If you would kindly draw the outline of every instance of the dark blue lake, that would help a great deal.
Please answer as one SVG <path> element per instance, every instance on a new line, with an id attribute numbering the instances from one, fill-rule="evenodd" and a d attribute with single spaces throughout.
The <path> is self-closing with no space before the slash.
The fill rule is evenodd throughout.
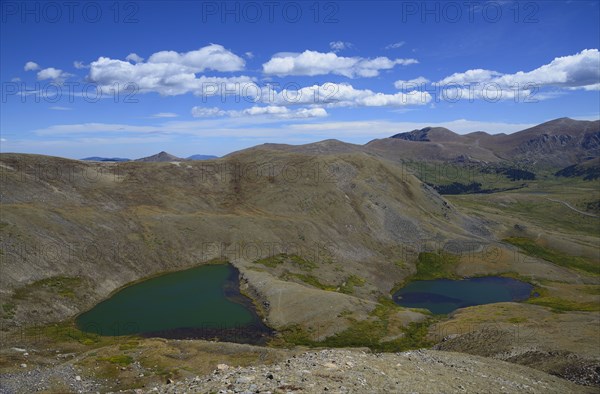
<path id="1" fill-rule="evenodd" d="M 533 288 L 531 284 L 510 278 L 500 277 L 480 277 L 459 280 L 441 279 L 433 280 L 413 281 L 393 294 L 393 300 L 398 304 L 405 307 L 427 309 L 436 314 L 446 314 L 460 308 L 477 305 L 501 302 L 520 301 L 528 299 Z"/>

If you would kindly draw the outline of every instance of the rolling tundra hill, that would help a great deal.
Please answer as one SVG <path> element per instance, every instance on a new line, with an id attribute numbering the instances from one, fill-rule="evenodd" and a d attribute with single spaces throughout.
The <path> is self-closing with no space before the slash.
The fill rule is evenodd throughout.
<path id="1" fill-rule="evenodd" d="M 586 206 L 597 207 L 598 193 L 585 177 L 597 173 L 597 160 L 578 160 L 586 155 L 593 156 L 598 123 L 560 120 L 509 136 L 476 132 L 463 136 L 444 129 L 423 129 L 361 146 L 330 140 L 299 146 L 267 144 L 233 153 L 218 159 L 197 161 L 180 159 L 163 152 L 146 161 L 90 162 L 27 154 L 0 154 L 1 211 L 0 226 L 0 322 L 13 347 L 20 348 L 19 330 L 35 325 L 72 324 L 73 317 L 91 307 L 125 285 L 155 275 L 216 260 L 228 260 L 240 270 L 242 292 L 251 297 L 265 322 L 279 333 L 273 345 L 348 346 L 373 346 L 377 350 L 398 340 L 401 346 L 441 343 L 438 348 L 500 359 L 533 367 L 585 385 L 600 385 L 600 350 L 590 339 L 598 322 L 598 215 Z M 425 273 L 434 277 L 463 277 L 499 274 L 532 282 L 538 296 L 525 303 L 505 303 L 466 308 L 444 317 L 433 317 L 425 311 L 391 306 L 390 293 L 405 281 Z M 507 163 L 505 157 L 534 159 L 541 156 L 540 145 L 551 159 L 540 165 L 565 165 L 549 178 L 531 180 L 528 187 L 495 191 L 485 195 L 443 196 L 403 164 L 404 160 Z M 83 353 L 89 344 L 64 343 L 52 337 L 49 345 Z M 180 344 L 166 341 L 155 356 L 165 362 Z M 0 350 L 0 366 L 17 358 L 12 350 Z M 120 351 L 109 346 L 101 351 L 110 355 Z M 557 335 L 565 326 L 569 328 L 569 336 Z M 141 348 L 155 347 L 149 339 Z M 95 353 L 81 357 L 96 361 Z"/>
<path id="2" fill-rule="evenodd" d="M 278 286 L 289 288 L 280 302 L 281 308 L 269 312 L 269 320 L 276 325 L 307 322 L 316 316 L 328 320 L 329 307 L 311 305 L 311 316 L 284 307 L 286 302 L 297 303 L 305 296 L 335 300 L 337 310 L 359 303 L 356 297 L 318 290 L 300 280 L 283 281 L 278 273 L 249 270 L 252 261 L 274 253 L 267 245 L 278 245 L 278 252 L 300 254 L 322 260 L 315 275 L 326 283 L 340 283 L 352 275 L 360 276 L 366 284 L 356 290 L 362 299 L 374 301 L 411 273 L 411 265 L 397 266 L 393 262 L 405 258 L 408 249 L 416 250 L 425 239 L 435 245 L 451 241 L 459 251 L 462 244 L 485 244 L 495 241 L 482 221 L 462 214 L 429 187 L 394 164 L 363 153 L 316 156 L 265 150 L 259 159 L 250 150 L 217 160 L 203 162 L 189 161 L 178 164 L 137 162 L 115 163 L 91 163 L 43 156 L 10 154 L 1 154 L 2 178 L 2 228 L 3 270 L 1 289 L 5 297 L 20 289 L 31 290 L 27 298 L 40 303 L 19 302 L 13 324 L 66 318 L 89 307 L 123 285 L 150 274 L 187 267 L 215 258 L 225 257 L 237 265 L 251 282 L 270 284 L 259 290 L 264 298 L 274 297 L 272 290 Z M 53 277 L 78 277 L 77 297 L 49 297 L 37 283 Z M 253 245 L 257 248 L 244 249 L 244 245 Z"/>

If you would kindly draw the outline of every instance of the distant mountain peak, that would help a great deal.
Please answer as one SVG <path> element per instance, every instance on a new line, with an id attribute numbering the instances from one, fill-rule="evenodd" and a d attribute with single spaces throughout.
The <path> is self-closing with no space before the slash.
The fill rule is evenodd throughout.
<path id="1" fill-rule="evenodd" d="M 410 141 L 428 142 L 431 141 L 440 141 L 452 139 L 456 138 L 459 135 L 448 129 L 441 127 L 426 127 L 424 128 L 415 130 L 408 132 L 399 133 L 392 136 L 390 138 L 400 139 Z"/>
<path id="2" fill-rule="evenodd" d="M 217 159 L 218 157 L 219 156 L 211 155 L 196 154 L 188 157 L 187 156 L 187 160 L 208 160 Z"/>
<path id="3" fill-rule="evenodd" d="M 179 161 L 183 161 L 188 160 L 170 154 L 164 151 L 162 151 L 157 154 L 135 160 L 135 161 L 142 162 L 166 162 Z"/>
<path id="4" fill-rule="evenodd" d="M 130 161 L 130 159 L 126 158 L 121 158 L 115 157 L 109 158 L 94 156 L 92 157 L 87 157 L 80 160 L 86 161 L 90 161 L 107 162 L 123 162 Z"/>

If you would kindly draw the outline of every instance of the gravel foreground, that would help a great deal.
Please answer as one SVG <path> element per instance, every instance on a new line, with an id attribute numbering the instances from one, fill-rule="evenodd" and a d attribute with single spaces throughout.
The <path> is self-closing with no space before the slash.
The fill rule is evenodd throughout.
<path id="1" fill-rule="evenodd" d="M 220 364 L 211 375 L 178 381 L 151 389 L 148 393 L 264 393 L 460 393 L 598 393 L 597 388 L 579 386 L 567 381 L 534 369 L 491 359 L 457 353 L 428 350 L 411 351 L 394 354 L 374 354 L 352 350 L 323 350 L 318 352 L 308 352 L 274 365 L 238 368 Z"/>
<path id="2" fill-rule="evenodd" d="M 517 393 L 598 393 L 598 387 L 581 386 L 535 369 L 498 360 L 449 351 L 423 350 L 377 354 L 359 350 L 328 349 L 303 353 L 276 364 L 245 367 L 237 367 L 221 364 L 209 375 L 172 381 L 166 384 L 119 392 L 136 394 L 151 393 L 188 393 L 251 394 L 356 393 Z M 83 375 L 75 366 L 68 362 L 49 368 L 37 368 L 23 372 L 0 375 L 0 394 L 41 392 L 80 393 L 103 393 L 108 382 L 104 379 L 97 380 Z M 54 391 L 52 382 L 62 382 L 60 391 Z"/>

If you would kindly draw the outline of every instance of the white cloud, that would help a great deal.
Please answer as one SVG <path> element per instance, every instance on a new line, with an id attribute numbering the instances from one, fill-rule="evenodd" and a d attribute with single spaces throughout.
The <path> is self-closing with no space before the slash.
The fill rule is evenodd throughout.
<path id="1" fill-rule="evenodd" d="M 145 59 L 135 53 L 130 53 L 130 54 L 126 56 L 125 60 L 126 60 L 133 63 L 139 63 L 143 61 Z"/>
<path id="2" fill-rule="evenodd" d="M 526 83 L 533 82 L 543 86 L 551 85 L 556 86 L 574 88 L 584 88 L 590 86 L 600 86 L 600 54 L 598 49 L 586 49 L 577 54 L 568 56 L 558 57 L 549 63 L 529 72 L 518 72 L 514 74 L 502 75 L 499 79 L 498 83 L 508 86 L 517 83 L 521 84 Z"/>
<path id="3" fill-rule="evenodd" d="M 368 89 L 356 89 L 351 85 L 347 83 L 326 83 L 321 85 L 315 85 L 295 90 L 284 89 L 279 92 L 272 90 L 264 95 L 263 101 L 268 100 L 269 103 L 280 105 L 308 105 L 326 107 L 354 107 L 366 106 L 370 107 L 379 106 L 387 106 L 396 107 L 410 105 L 423 105 L 431 101 L 431 97 L 429 93 L 416 91 L 400 92 L 393 94 L 389 94 L 374 92 Z"/>
<path id="4" fill-rule="evenodd" d="M 285 120 L 288 119 L 301 119 L 325 117 L 327 114 L 326 110 L 322 108 L 302 108 L 294 110 L 284 106 L 276 106 L 271 105 L 267 106 L 254 106 L 240 111 L 232 110 L 226 111 L 215 107 L 211 108 L 201 107 L 192 107 L 192 116 L 200 118 L 217 117 L 227 116 L 232 118 L 253 117 L 262 117 Z"/>
<path id="5" fill-rule="evenodd" d="M 556 97 L 562 95 L 568 90 L 581 90 L 595 91 L 600 90 L 600 54 L 598 49 L 586 49 L 577 54 L 555 58 L 551 62 L 530 71 L 520 71 L 511 74 L 485 69 L 473 69 L 463 72 L 455 73 L 425 87 L 428 80 L 422 77 L 406 81 L 400 80 L 395 82 L 395 87 L 399 89 L 421 89 L 431 91 L 443 98 L 470 100 L 481 99 L 494 102 L 500 100 L 518 100 L 532 102 Z M 542 88 L 556 88 L 551 90 Z"/>
<path id="6" fill-rule="evenodd" d="M 379 75 L 379 70 L 384 70 L 391 69 L 397 65 L 408 65 L 418 63 L 416 59 L 397 59 L 393 60 L 386 57 L 378 57 L 373 59 L 357 57 L 341 57 L 332 52 L 324 53 L 307 50 L 300 54 L 296 53 L 280 53 L 273 56 L 268 62 L 263 64 L 263 72 L 266 74 L 282 76 L 291 75 L 305 75 L 310 76 L 331 74 L 335 74 L 345 76 L 349 78 L 360 77 L 373 77 Z"/>
<path id="7" fill-rule="evenodd" d="M 289 112 L 288 108 L 281 106 L 267 106 L 263 107 L 256 106 L 249 108 L 242 111 L 242 114 L 253 116 L 258 115 L 280 115 Z"/>
<path id="8" fill-rule="evenodd" d="M 101 57 L 91 63 L 88 80 L 95 83 L 102 88 L 113 89 L 115 85 L 122 89 L 134 83 L 140 93 L 155 92 L 168 96 L 184 94 L 190 92 L 199 95 L 217 94 L 222 89 L 236 89 L 235 84 L 253 81 L 248 76 L 228 77 L 207 77 L 203 75 L 199 77 L 195 74 L 208 70 L 225 72 L 242 70 L 245 64 L 244 60 L 226 49 L 220 45 L 212 44 L 200 49 L 184 53 L 179 53 L 172 51 L 163 51 L 152 54 L 146 62 L 139 62 L 135 64 L 125 61 L 105 57 Z"/>
<path id="9" fill-rule="evenodd" d="M 192 108 L 191 113 L 193 117 L 197 117 L 201 118 L 208 117 L 215 117 L 222 116 L 226 114 L 226 111 L 220 109 L 216 107 L 210 108 L 196 106 Z"/>
<path id="10" fill-rule="evenodd" d="M 57 106 L 53 106 L 48 108 L 52 110 L 63 111 L 68 111 L 73 109 L 69 107 Z"/>
<path id="11" fill-rule="evenodd" d="M 74 60 L 73 65 L 76 69 L 84 69 L 89 68 L 89 65 L 85 65 L 82 61 L 75 61 Z"/>
<path id="12" fill-rule="evenodd" d="M 150 117 L 155 118 L 173 118 L 178 117 L 178 114 L 170 112 L 162 112 L 154 114 Z"/>
<path id="13" fill-rule="evenodd" d="M 511 74 L 505 74 L 495 71 L 480 69 L 475 69 L 460 73 L 456 73 L 439 81 L 440 85 L 455 84 L 464 85 L 485 84 L 497 86 L 507 93 L 517 88 L 522 89 L 530 89 L 546 87 L 556 87 L 570 89 L 600 90 L 600 54 L 598 49 L 586 49 L 577 54 L 555 58 L 549 63 L 528 72 L 522 71 Z M 507 98 L 512 98 L 511 94 L 506 94 Z M 538 95 L 539 99 L 544 97 Z"/>
<path id="14" fill-rule="evenodd" d="M 254 56 L 253 52 L 249 51 L 247 52 L 245 52 L 245 56 L 249 59 L 255 58 L 254 57 Z"/>
<path id="15" fill-rule="evenodd" d="M 0 142 L 7 142 L 7 139 L 3 138 L 0 138 Z"/>
<path id="16" fill-rule="evenodd" d="M 245 61 L 240 57 L 231 52 L 220 45 L 215 44 L 211 44 L 202 48 L 184 53 L 178 53 L 174 51 L 162 51 L 152 54 L 146 63 L 153 64 L 169 64 L 176 65 L 200 72 L 207 70 L 224 71 L 239 71 L 244 69 Z"/>
<path id="17" fill-rule="evenodd" d="M 405 43 L 404 41 L 400 41 L 400 42 L 393 43 L 386 46 L 385 49 L 387 50 L 392 49 L 396 49 L 401 47 L 405 45 Z"/>
<path id="18" fill-rule="evenodd" d="M 12 79 L 11 77 L 11 82 L 20 82 L 21 80 L 21 78 L 17 77 L 13 77 Z"/>
<path id="19" fill-rule="evenodd" d="M 260 116 L 264 115 L 280 119 L 298 119 L 320 117 L 328 116 L 326 110 L 322 108 L 301 108 L 297 110 L 290 110 L 289 108 L 281 106 L 267 106 L 263 107 L 255 106 L 241 111 L 241 115 L 254 116 Z M 232 116 L 240 116 L 234 113 Z"/>
<path id="20" fill-rule="evenodd" d="M 430 82 L 429 80 L 421 76 L 416 78 L 408 80 L 397 80 L 394 84 L 394 85 L 397 89 L 406 88 L 407 86 L 411 86 L 415 87 L 422 84 Z"/>
<path id="21" fill-rule="evenodd" d="M 25 64 L 24 69 L 26 71 L 35 71 L 41 68 L 40 67 L 37 63 L 36 63 L 32 61 L 29 61 Z"/>
<path id="22" fill-rule="evenodd" d="M 41 81 L 41 80 L 45 80 L 50 79 L 54 81 L 59 83 L 63 81 L 67 78 L 71 76 L 71 74 L 65 72 L 59 69 L 54 68 L 50 67 L 40 70 L 37 74 L 37 79 Z"/>
<path id="23" fill-rule="evenodd" d="M 348 49 L 353 47 L 353 44 L 349 42 L 338 41 L 334 41 L 329 43 L 330 49 L 334 52 L 338 52 L 343 50 Z"/>

